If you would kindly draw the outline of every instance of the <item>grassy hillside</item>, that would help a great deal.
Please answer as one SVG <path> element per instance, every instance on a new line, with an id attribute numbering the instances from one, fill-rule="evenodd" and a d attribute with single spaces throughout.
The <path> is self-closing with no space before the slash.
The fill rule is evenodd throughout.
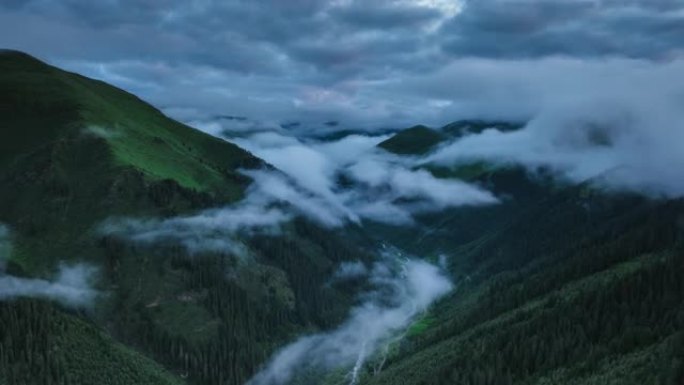
<path id="1" fill-rule="evenodd" d="M 95 223 L 110 215 L 145 214 L 171 214 L 220 202 L 229 202 L 239 199 L 248 181 L 237 172 L 237 168 L 258 166 L 260 161 L 238 147 L 173 121 L 134 96 L 106 84 L 54 68 L 22 53 L 6 51 L 0 53 L 0 199 L 0 221 L 9 224 L 18 234 L 13 262 L 26 273 L 42 273 L 51 267 L 54 259 L 75 258 L 92 258 L 93 251 L 83 238 Z"/>
<path id="2" fill-rule="evenodd" d="M 97 290 L 102 294 L 93 310 L 82 314 L 66 314 L 60 307 L 31 300 L 2 302 L 2 316 L 11 325 L 0 333 L 15 342 L 3 346 L 0 372 L 8 373 L 6 379 L 30 378 L 33 383 L 105 383 L 103 375 L 131 383 L 242 384 L 279 345 L 305 330 L 314 330 L 340 322 L 354 299 L 354 289 L 324 285 L 340 261 L 371 258 L 353 242 L 303 221 L 295 221 L 279 236 L 243 240 L 253 255 L 249 262 L 227 252 L 189 256 L 181 246 L 170 242 L 152 247 L 137 246 L 114 236 L 103 236 L 94 229 L 108 217 L 167 217 L 238 201 L 249 182 L 237 169 L 263 166 L 263 162 L 238 147 L 167 118 L 161 112 L 132 95 L 104 83 L 57 69 L 20 52 L 0 52 L 0 221 L 11 230 L 12 251 L 6 269 L 13 275 L 50 278 L 60 262 L 85 262 L 98 268 Z M 46 338 L 45 330 L 56 330 L 59 336 L 40 347 L 47 349 L 73 346 L 68 359 L 20 344 L 34 342 L 24 334 Z M 76 368 L 90 361 L 98 370 Z M 135 350 L 158 362 L 147 364 Z"/>
<path id="3" fill-rule="evenodd" d="M 510 131 L 520 129 L 523 124 L 495 121 L 473 120 L 462 120 L 450 123 L 438 129 L 434 129 L 423 125 L 417 125 L 407 129 L 399 131 L 391 137 L 380 143 L 378 147 L 382 148 L 390 152 L 401 155 L 423 155 L 435 149 L 438 145 L 465 135 L 479 133 L 486 129 L 495 129 L 501 131 Z"/>
<path id="4" fill-rule="evenodd" d="M 23 53 L 6 51 L 0 54 L 0 85 L 2 90 L 3 138 L 0 165 L 6 166 L 11 160 L 59 140 L 77 140 L 79 136 L 91 136 L 104 140 L 109 150 L 114 166 L 133 167 L 141 171 L 148 177 L 155 180 L 172 179 L 184 187 L 226 196 L 227 200 L 239 198 L 241 189 L 237 183 L 226 183 L 233 179 L 240 180 L 235 168 L 254 166 L 259 161 L 238 147 L 183 125 L 166 117 L 158 110 L 134 96 L 112 86 L 49 66 Z"/>

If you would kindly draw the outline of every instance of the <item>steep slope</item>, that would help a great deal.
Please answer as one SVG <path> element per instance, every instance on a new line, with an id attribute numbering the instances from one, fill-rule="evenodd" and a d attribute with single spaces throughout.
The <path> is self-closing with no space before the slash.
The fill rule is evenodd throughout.
<path id="1" fill-rule="evenodd" d="M 10 229 L 12 247 L 9 259 L 0 263 L 0 274 L 51 279 L 60 264 L 85 263 L 97 269 L 95 288 L 101 295 L 90 311 L 75 313 L 43 300 L 1 300 L 0 313 L 0 341 L 15 341 L 0 348 L 0 382 L 29 378 L 35 383 L 92 383 L 114 383 L 114 378 L 143 383 L 161 383 L 242 384 L 278 345 L 305 330 L 314 330 L 340 322 L 354 299 L 354 288 L 325 285 L 340 261 L 370 258 L 355 242 L 299 219 L 289 224 L 280 235 L 244 239 L 252 257 L 246 261 L 228 251 L 192 255 L 174 242 L 142 247 L 115 236 L 104 236 L 95 229 L 109 217 L 161 218 L 237 202 L 250 181 L 237 170 L 264 166 L 263 162 L 234 145 L 175 122 L 136 97 L 104 83 L 57 69 L 20 52 L 0 52 L 0 222 Z M 40 349 L 63 349 L 74 346 L 67 361 Z M 137 363 L 141 353 L 156 360 L 174 374 L 164 373 L 158 364 Z M 92 361 L 98 370 L 76 370 L 75 366 Z M 46 338 L 45 330 L 57 330 L 55 338 Z M 113 379 L 109 382 L 101 382 L 104 373 Z M 42 339 L 41 346 L 34 346 L 36 338 Z M 78 377 L 69 377 L 75 369 Z"/>
<path id="2" fill-rule="evenodd" d="M 684 264 L 680 221 L 684 214 L 683 201 L 653 202 L 638 197 L 582 196 L 579 192 L 565 191 L 508 220 L 506 225 L 495 227 L 461 247 L 448 252 L 450 268 L 460 283 L 458 292 L 438 305 L 424 320 L 413 327 L 415 331 L 386 363 L 380 375 L 367 377 L 370 384 L 418 384 L 422 383 L 505 384 L 634 383 L 679 384 L 683 378 L 684 288 L 678 277 Z"/>
<path id="3" fill-rule="evenodd" d="M 94 251 L 71 241 L 88 232 L 94 223 L 110 215 L 171 213 L 238 199 L 248 181 L 235 171 L 241 167 L 259 166 L 260 161 L 238 147 L 182 125 L 165 117 L 157 110 L 133 96 L 108 85 L 51 67 L 24 54 L 10 51 L 0 54 L 0 177 L 0 221 L 10 224 L 19 234 L 13 261 L 27 272 L 39 273 L 50 267 L 52 258 L 86 258 Z"/>
<path id="4" fill-rule="evenodd" d="M 418 125 L 399 132 L 388 139 L 380 143 L 378 146 L 386 150 L 397 154 L 408 155 L 420 155 L 426 153 L 436 145 L 441 142 L 447 139 L 447 136 L 440 132 L 422 125 Z"/>
<path id="5" fill-rule="evenodd" d="M 442 127 L 435 129 L 422 125 L 417 125 L 407 129 L 397 132 L 389 138 L 377 145 L 389 152 L 401 155 L 423 155 L 434 149 L 438 145 L 461 137 L 465 135 L 480 133 L 487 129 L 495 129 L 503 132 L 520 129 L 523 125 L 519 123 L 514 123 L 498 121 L 474 120 L 460 120 L 448 124 Z"/>
<path id="6" fill-rule="evenodd" d="M 20 300 L 10 306 L 0 306 L 0 325 L 2 329 L 0 341 L 2 348 L 0 355 L 0 384 L 56 384 L 63 383 L 84 384 L 88 383 L 107 384 L 134 384 L 147 385 L 182 384 L 181 379 L 171 374 L 149 358 L 116 342 L 96 327 L 74 316 L 54 308 L 47 303 L 27 300 Z M 26 369 L 27 364 L 32 370 Z"/>
<path id="7" fill-rule="evenodd" d="M 413 253 L 444 259 L 459 287 L 454 294 L 442 301 L 411 328 L 402 342 L 369 366 L 361 383 L 371 384 L 680 384 L 684 379 L 684 286 L 678 277 L 684 266 L 683 232 L 684 200 L 654 200 L 634 195 L 603 192 L 587 183 L 576 187 L 560 184 L 550 175 L 532 175 L 521 169 L 488 167 L 468 178 L 474 182 L 485 184 L 504 198 L 500 205 L 483 208 L 458 208 L 418 218 L 420 225 L 410 233 L 380 226 L 376 231 Z M 464 173 L 460 168 L 473 165 L 453 165 L 456 176 Z"/>
<path id="8" fill-rule="evenodd" d="M 235 168 L 245 166 L 254 166 L 257 159 L 235 146 L 169 119 L 159 111 L 132 95 L 101 82 L 89 79 L 51 67 L 23 53 L 6 51 L 1 54 L 3 126 L 5 133 L 2 145 L 2 165 L 11 159 L 58 140 L 75 140 L 79 135 L 91 135 L 105 140 L 116 165 L 135 167 L 153 180 L 172 179 L 184 187 L 218 194 L 222 193 L 233 199 L 238 198 L 240 189 L 227 182 L 236 177 Z"/>

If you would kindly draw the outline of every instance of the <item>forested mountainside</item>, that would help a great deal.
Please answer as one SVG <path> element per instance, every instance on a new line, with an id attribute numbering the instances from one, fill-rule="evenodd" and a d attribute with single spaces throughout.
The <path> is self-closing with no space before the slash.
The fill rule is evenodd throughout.
<path id="1" fill-rule="evenodd" d="M 578 184 L 560 179 L 548 170 L 477 161 L 440 165 L 415 163 L 438 178 L 463 180 L 488 189 L 500 200 L 497 204 L 450 207 L 417 216 L 411 225 L 382 224 L 367 220 L 332 230 L 299 216 L 286 222 L 278 233 L 240 233 L 241 248 L 192 250 L 173 237 L 157 243 L 134 242 L 124 233 L 102 229 L 124 217 L 157 222 L 243 201 L 254 181 L 249 171 L 273 167 L 243 149 L 174 121 L 136 97 L 104 83 L 60 70 L 19 52 L 0 52 L 0 286 L 29 288 L 33 296 L 0 295 L 0 384 L 244 384 L 281 348 L 299 336 L 340 326 L 368 287 L 362 279 L 335 283 L 330 279 L 345 261 L 373 263 L 378 243 L 444 267 L 455 288 L 416 319 L 385 348 L 370 354 L 359 368 L 335 368 L 328 373 L 306 373 L 293 379 L 296 384 L 672 384 L 684 384 L 684 249 L 684 201 L 604 190 L 589 181 Z M 518 122 L 458 121 L 437 129 L 415 125 L 378 144 L 378 151 L 417 159 L 454 140 L 489 129 L 505 132 L 522 129 Z M 70 274 L 89 271 L 87 291 L 71 284 L 83 282 Z"/>
<path id="2" fill-rule="evenodd" d="M 508 196 L 502 204 L 485 208 L 460 208 L 420 218 L 419 235 L 409 236 L 393 229 L 378 228 L 376 232 L 392 238 L 407 250 L 436 259 L 448 255 L 449 270 L 459 286 L 452 295 L 444 299 L 410 329 L 408 335 L 382 362 L 382 371 L 369 364 L 363 384 L 684 384 L 684 285 L 681 276 L 684 266 L 683 235 L 684 202 L 680 199 L 650 199 L 635 195 L 603 192 L 587 183 L 576 187 L 550 180 L 546 174 L 527 174 L 523 169 L 478 163 L 460 165 L 460 175 L 491 187 Z"/>
<path id="3" fill-rule="evenodd" d="M 5 277 L 42 279 L 27 282 L 44 285 L 66 265 L 83 263 L 97 271 L 93 279 L 99 297 L 93 308 L 75 309 L 42 299 L 5 299 L 0 302 L 0 384 L 75 384 L 82 383 L 161 384 L 185 382 L 196 384 L 242 384 L 280 343 L 306 330 L 323 328 L 343 318 L 354 296 L 354 288 L 324 285 L 341 260 L 370 258 L 358 244 L 303 220 L 295 220 L 281 236 L 247 239 L 253 259 L 247 263 L 229 252 L 205 252 L 196 256 L 173 242 L 162 245 L 139 245 L 97 230 L 101 223 L 111 217 L 164 218 L 239 200 L 251 180 L 237 170 L 264 167 L 263 162 L 234 145 L 175 122 L 136 97 L 104 83 L 59 70 L 22 53 L 9 51 L 0 53 L 0 220 L 9 230 L 10 255 L 0 266 Z"/>

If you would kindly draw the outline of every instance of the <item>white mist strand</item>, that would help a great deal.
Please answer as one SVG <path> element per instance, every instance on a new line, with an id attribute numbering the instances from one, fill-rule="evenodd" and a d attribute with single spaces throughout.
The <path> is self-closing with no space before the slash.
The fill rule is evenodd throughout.
<path id="1" fill-rule="evenodd" d="M 351 378 L 349 385 L 356 385 L 358 382 L 358 378 L 359 372 L 363 366 L 365 362 L 366 358 L 366 343 L 364 342 L 359 352 L 358 357 L 354 365 L 350 374 Z"/>
<path id="2" fill-rule="evenodd" d="M 356 383 L 361 369 L 367 358 L 383 347 L 404 330 L 419 313 L 425 311 L 429 305 L 452 289 L 452 284 L 437 267 L 423 261 L 410 259 L 400 262 L 403 258 L 395 255 L 389 262 L 385 256 L 385 261 L 376 264 L 370 273 L 369 281 L 380 289 L 376 292 L 366 293 L 364 302 L 352 310 L 347 320 L 337 328 L 331 331 L 302 337 L 275 353 L 266 366 L 249 381 L 247 385 L 282 385 L 287 383 L 301 370 L 309 368 L 324 370 L 340 367 L 351 367 L 349 377 L 352 384 Z M 401 267 L 397 270 L 393 265 L 401 262 Z"/>
<path id="3" fill-rule="evenodd" d="M 98 294 L 90 285 L 90 280 L 95 272 L 95 268 L 82 264 L 72 266 L 64 266 L 60 267 L 59 273 L 54 281 L 44 279 L 30 278 L 23 278 L 7 275 L 0 276 L 0 300 L 6 300 L 21 297 L 43 298 L 57 301 L 67 306 L 76 307 L 89 306 Z"/>

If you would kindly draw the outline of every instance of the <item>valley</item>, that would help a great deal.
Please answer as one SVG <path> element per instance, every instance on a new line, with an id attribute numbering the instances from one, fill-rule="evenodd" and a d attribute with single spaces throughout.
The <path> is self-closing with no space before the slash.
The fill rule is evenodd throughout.
<path id="1" fill-rule="evenodd" d="M 0 60 L 0 384 L 233 384 L 237 385 L 392 384 L 539 385 L 550 384 L 681 384 L 684 377 L 683 201 L 674 182 L 654 183 L 640 168 L 629 185 L 613 169 L 586 179 L 583 160 L 605 149 L 609 134 L 592 127 L 560 161 L 550 160 L 546 142 L 500 158 L 490 154 L 496 139 L 512 146 L 538 126 L 528 123 L 463 119 L 437 128 L 424 126 L 369 132 L 327 126 L 335 135 L 313 135 L 296 126 L 269 127 L 253 132 L 225 130 L 215 137 L 174 120 L 136 96 L 108 84 L 56 68 L 18 51 L 3 51 Z"/>

